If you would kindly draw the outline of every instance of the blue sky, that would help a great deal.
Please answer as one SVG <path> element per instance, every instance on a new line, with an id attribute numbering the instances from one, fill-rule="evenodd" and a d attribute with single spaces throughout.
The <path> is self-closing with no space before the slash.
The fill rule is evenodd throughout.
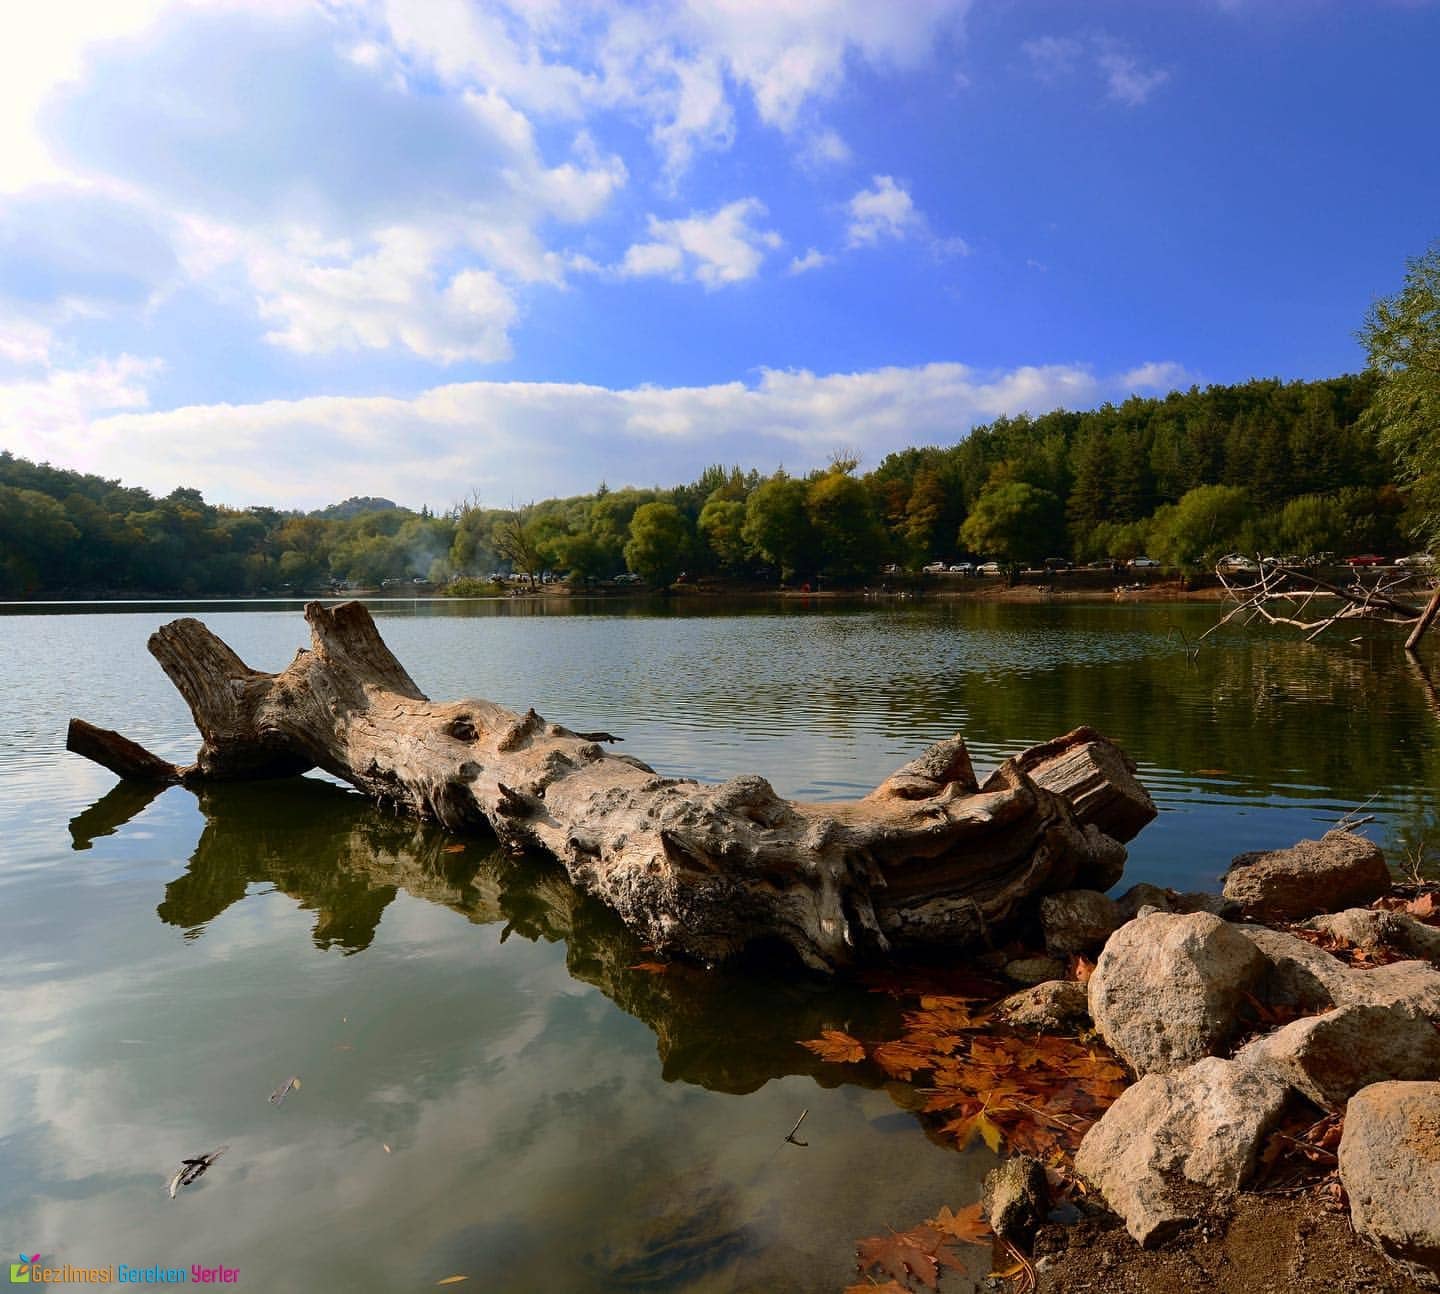
<path id="1" fill-rule="evenodd" d="M 1376 0 L 1093 0 L 697 0 L 625 5 L 562 0 L 60 0 L 11 18 L 0 77 L 0 447 L 165 490 L 194 483 L 215 501 L 313 507 L 356 492 L 442 507 L 475 493 L 494 506 L 621 483 L 674 484 L 714 461 L 803 471 L 850 447 L 870 466 L 907 443 L 951 443 L 996 414 L 1082 406 L 1204 382 L 1327 376 L 1362 366 L 1353 334 L 1371 298 L 1398 287 L 1405 261 L 1440 234 L 1440 4 Z"/>

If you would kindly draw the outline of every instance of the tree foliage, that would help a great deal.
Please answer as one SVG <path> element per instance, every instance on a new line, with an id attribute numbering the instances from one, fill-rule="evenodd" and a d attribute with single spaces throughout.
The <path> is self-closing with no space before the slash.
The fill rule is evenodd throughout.
<path id="1" fill-rule="evenodd" d="M 1413 487 L 1420 506 L 1419 525 L 1432 540 L 1440 540 L 1440 244 L 1438 240 L 1422 255 L 1408 261 L 1404 283 L 1397 294 L 1374 302 L 1359 333 L 1378 383 L 1364 420 L 1378 432 L 1382 443 L 1394 453 L 1403 479 Z"/>

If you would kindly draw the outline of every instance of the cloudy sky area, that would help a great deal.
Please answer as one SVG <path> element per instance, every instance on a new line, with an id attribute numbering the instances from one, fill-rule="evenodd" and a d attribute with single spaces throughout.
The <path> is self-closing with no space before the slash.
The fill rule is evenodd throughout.
<path id="1" fill-rule="evenodd" d="M 691 0 L 622 6 L 575 0 L 55 0 L 10 14 L 0 73 L 0 447 L 164 491 L 196 484 L 215 502 L 310 507 L 359 492 L 442 508 L 475 492 L 493 506 L 612 484 L 675 484 L 712 462 L 808 470 L 846 446 L 871 466 L 907 443 L 954 443 L 977 421 L 1214 381 L 1325 376 L 1361 366 L 1353 334 L 1371 297 L 1397 287 L 1404 263 L 1440 232 L 1440 146 L 1436 130 L 1440 4 L 1378 0 L 1026 0 Z"/>

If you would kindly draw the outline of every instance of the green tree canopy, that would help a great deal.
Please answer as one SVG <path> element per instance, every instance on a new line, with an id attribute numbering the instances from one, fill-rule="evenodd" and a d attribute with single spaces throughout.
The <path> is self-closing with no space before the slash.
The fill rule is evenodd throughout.
<path id="1" fill-rule="evenodd" d="M 624 558 L 629 567 L 655 586 L 665 586 L 673 582 L 686 563 L 690 539 L 689 527 L 681 511 L 671 503 L 651 502 L 636 509 L 630 523 L 630 537 L 624 548 Z"/>
<path id="2" fill-rule="evenodd" d="M 961 528 L 959 538 L 963 547 L 980 554 L 989 554 L 1009 562 L 1035 561 L 1046 555 L 1045 549 L 1062 547 L 1064 541 L 1063 510 L 1057 495 L 1022 481 L 1009 480 L 987 486 Z"/>
<path id="3" fill-rule="evenodd" d="M 1188 491 L 1177 504 L 1164 506 L 1155 513 L 1148 532 L 1150 554 L 1167 565 L 1183 567 L 1211 567 L 1220 556 L 1244 546 L 1245 532 L 1251 523 L 1252 507 L 1249 495 L 1240 486 L 1202 485 Z"/>
<path id="4" fill-rule="evenodd" d="M 1422 256 L 1409 260 L 1401 291 L 1373 303 L 1359 334 L 1379 381 L 1365 418 L 1395 455 L 1400 471 L 1423 502 L 1423 527 L 1432 540 L 1440 539 L 1440 244 L 1438 240 Z"/>

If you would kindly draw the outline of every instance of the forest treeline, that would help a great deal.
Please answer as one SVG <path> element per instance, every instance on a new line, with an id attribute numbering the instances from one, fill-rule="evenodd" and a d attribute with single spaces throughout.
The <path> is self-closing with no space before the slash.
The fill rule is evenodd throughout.
<path id="1" fill-rule="evenodd" d="M 653 583 L 668 583 L 682 571 L 747 580 L 865 582 L 892 561 L 912 568 L 933 560 L 990 559 L 1019 564 L 1057 556 L 1079 561 L 1149 555 L 1169 565 L 1201 568 L 1228 551 L 1292 554 L 1407 551 L 1423 518 L 1363 414 L 1375 394 L 1376 378 L 1363 374 L 1313 382 L 1254 381 L 1129 400 L 1090 411 L 1004 417 L 964 434 L 951 446 L 905 449 L 867 472 L 841 452 L 827 468 L 802 476 L 715 466 L 676 488 L 599 488 L 592 494 L 500 510 L 472 500 L 418 513 L 380 498 L 355 499 L 309 514 L 214 505 L 190 488 L 157 499 L 145 490 L 0 452 L 0 591 L 7 595 L 88 591 L 240 594 L 423 578 L 438 584 L 500 572 L 603 580 L 631 570 Z"/>

